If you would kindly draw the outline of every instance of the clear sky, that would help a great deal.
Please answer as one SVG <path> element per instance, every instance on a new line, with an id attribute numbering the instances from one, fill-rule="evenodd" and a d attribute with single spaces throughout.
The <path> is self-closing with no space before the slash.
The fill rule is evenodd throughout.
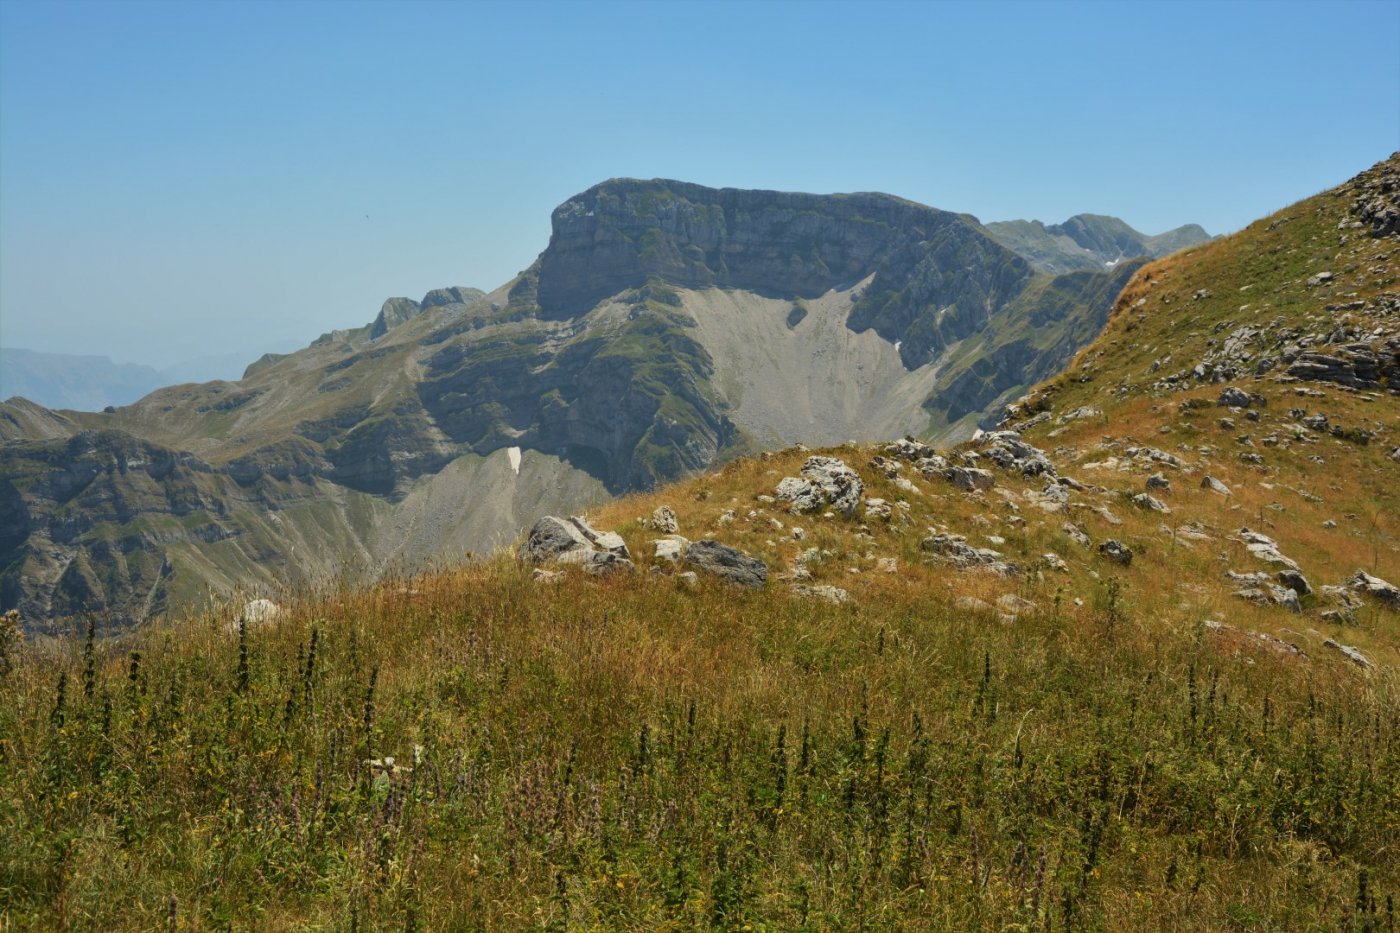
<path id="1" fill-rule="evenodd" d="M 456 284 L 492 289 L 526 267 L 546 244 L 552 207 L 609 176 L 670 177 L 712 185 L 822 191 L 879 190 L 990 220 L 1024 217 L 1056 222 L 1078 212 L 1113 213 L 1148 234 L 1193 221 L 1220 233 L 1337 183 L 1400 148 L 1400 2 L 798 3 L 414 3 L 0 2 L 0 344 L 163 365 L 220 352 L 256 353 L 371 320 L 383 299 Z"/>

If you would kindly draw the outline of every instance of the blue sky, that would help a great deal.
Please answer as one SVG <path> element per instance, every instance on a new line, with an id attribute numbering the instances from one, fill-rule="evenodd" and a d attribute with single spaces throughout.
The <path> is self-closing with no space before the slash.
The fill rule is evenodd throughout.
<path id="1" fill-rule="evenodd" d="M 547 243 L 551 208 L 608 176 L 671 177 L 713 185 L 819 191 L 879 190 L 991 220 L 1025 217 L 1054 222 L 1078 212 L 1114 213 L 1149 234 L 1193 221 L 1222 233 L 1345 179 L 1400 148 L 1400 1 L 1309 3 L 541 3 L 34 3 L 0 0 L 0 344 L 166 365 L 188 357 L 278 349 L 372 319 L 383 298 L 457 284 L 494 288 L 528 265 Z"/>

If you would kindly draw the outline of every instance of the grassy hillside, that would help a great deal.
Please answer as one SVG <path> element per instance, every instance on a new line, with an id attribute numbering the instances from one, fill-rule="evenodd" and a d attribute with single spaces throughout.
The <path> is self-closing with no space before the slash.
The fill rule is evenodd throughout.
<path id="1" fill-rule="evenodd" d="M 306 600 L 276 625 L 238 636 L 219 613 L 119 641 L 29 646 L 4 678 L 0 706 L 0 886 L 11 923 L 82 927 L 220 926 L 371 928 L 848 928 L 1384 928 L 1388 899 L 1400 891 L 1400 769 L 1394 615 L 1368 604 L 1346 636 L 1381 663 L 1369 674 L 1310 640 L 1305 659 L 1204 627 L 1207 616 L 1266 630 L 1278 613 L 1232 599 L 1212 574 L 1194 574 L 1216 546 L 1155 544 L 1150 520 L 1114 503 L 1139 557 L 1128 569 L 1067 548 L 1057 522 L 1010 512 L 1007 499 L 919 481 L 913 524 L 789 515 L 754 498 L 800 467 L 806 453 L 788 450 L 643 499 L 624 500 L 597 516 L 644 555 L 650 535 L 631 516 L 671 502 L 686 533 L 719 535 L 775 563 L 811 546 L 831 553 L 813 573 L 853 595 L 844 606 L 797 597 L 776 581 L 758 593 L 643 571 L 633 578 L 536 583 L 513 559 Z M 1004 538 L 998 548 L 1031 568 L 1042 552 L 1058 547 L 1070 571 L 1033 570 L 1016 581 L 924 562 L 923 525 Z M 830 451 L 860 465 L 871 495 L 914 498 L 862 463 L 869 451 Z M 1001 617 L 1006 595 L 1030 601 L 1013 621 Z M 404 769 L 388 774 L 366 762 L 387 756 Z M 879 557 L 895 557 L 897 573 L 877 572 Z M 1393 554 L 1378 569 L 1395 576 Z"/>
<path id="2" fill-rule="evenodd" d="M 1362 389 L 1288 375 L 1308 355 L 1385 351 L 1394 328 L 1395 236 L 1372 236 L 1356 185 L 1301 203 L 1234 236 L 1145 267 L 1127 287 L 1103 338 L 1015 410 L 1012 420 L 1053 466 L 1051 474 L 998 463 L 995 437 L 946 453 L 952 464 L 986 469 L 994 485 L 970 492 L 879 447 L 826 449 L 860 473 L 868 503 L 853 514 L 795 512 L 772 494 L 812 453 L 799 448 L 735 461 L 709 475 L 609 504 L 590 517 L 625 537 L 636 572 L 597 579 L 568 566 L 556 582 L 539 582 L 511 556 L 374 586 L 286 594 L 283 618 L 239 633 L 233 608 L 131 633 L 0 645 L 0 922 L 23 928 L 502 929 L 992 929 L 1393 930 L 1400 883 L 1400 611 L 1346 584 L 1358 570 L 1400 582 L 1397 396 L 1386 378 Z M 759 591 L 685 579 L 654 553 L 644 517 L 662 504 L 674 508 L 682 535 L 722 540 L 768 562 L 771 578 Z M 1258 533 L 1310 583 L 1295 608 L 1240 597 L 1253 573 L 1274 582 L 1279 566 Z M 959 567 L 940 556 L 939 534 L 956 534 L 1020 567 L 1013 576 Z M 842 603 L 801 595 L 798 573 L 847 594 Z M 1244 391 L 1247 407 L 1216 404 L 1229 387 Z M 1103 553 L 1111 541 L 1133 551 L 1126 565 Z"/>

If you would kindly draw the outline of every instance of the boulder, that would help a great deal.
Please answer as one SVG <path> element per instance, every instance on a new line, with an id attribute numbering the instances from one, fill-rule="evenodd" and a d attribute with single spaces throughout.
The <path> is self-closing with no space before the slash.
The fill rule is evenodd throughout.
<path id="1" fill-rule="evenodd" d="M 1400 611 L 1400 589 L 1384 580 L 1366 573 L 1362 570 L 1357 570 L 1355 574 L 1347 580 L 1347 585 L 1357 592 L 1374 598 L 1390 609 Z"/>
<path id="2" fill-rule="evenodd" d="M 1145 489 L 1152 490 L 1158 489 L 1167 490 L 1171 487 L 1170 480 L 1161 473 L 1155 473 L 1148 477 L 1145 483 Z"/>
<path id="3" fill-rule="evenodd" d="M 644 526 L 652 530 L 665 534 L 675 534 L 678 530 L 677 516 L 673 509 L 664 505 L 658 507 L 649 519 L 644 521 Z"/>
<path id="4" fill-rule="evenodd" d="M 1232 386 L 1223 390 L 1216 404 L 1223 407 L 1246 408 L 1250 407 L 1252 401 L 1250 395 L 1241 389 Z"/>
<path id="5" fill-rule="evenodd" d="M 1160 500 L 1146 493 L 1139 493 L 1131 497 L 1132 502 L 1139 507 L 1163 513 L 1170 513 L 1171 509 Z"/>
<path id="6" fill-rule="evenodd" d="M 926 479 L 931 479 L 935 476 L 944 474 L 948 468 L 948 462 L 944 457 L 936 455 L 929 455 L 916 460 L 913 465 Z"/>
<path id="7" fill-rule="evenodd" d="M 1299 570 L 1297 563 L 1279 552 L 1277 543 L 1267 536 L 1243 527 L 1240 531 L 1240 537 L 1245 541 L 1247 551 L 1258 559 L 1268 563 L 1278 564 L 1290 570 Z"/>
<path id="8" fill-rule="evenodd" d="M 576 526 L 567 520 L 553 516 L 544 516 L 536 522 L 518 552 L 520 559 L 533 563 L 555 560 L 570 562 L 581 562 L 584 553 L 592 549 L 591 543 Z"/>
<path id="9" fill-rule="evenodd" d="M 1300 597 L 1307 596 L 1313 594 L 1313 589 L 1304 576 L 1298 570 L 1282 570 L 1275 575 L 1279 583 L 1295 592 Z"/>
<path id="10" fill-rule="evenodd" d="M 891 456 L 910 461 L 915 461 L 932 456 L 932 449 L 908 436 L 885 446 L 883 451 Z"/>
<path id="11" fill-rule="evenodd" d="M 676 563 L 682 560 L 686 548 L 689 544 L 688 540 L 678 535 L 670 535 L 653 541 L 655 552 L 654 557 L 658 560 L 665 560 Z"/>
<path id="12" fill-rule="evenodd" d="M 1099 545 L 1098 551 L 1109 559 L 1124 566 L 1132 565 L 1133 553 L 1129 547 L 1114 539 L 1110 539 Z"/>
<path id="13" fill-rule="evenodd" d="M 944 474 L 945 478 L 959 488 L 967 491 L 991 489 L 996 479 L 991 472 L 983 469 L 968 467 L 950 467 Z"/>
<path id="14" fill-rule="evenodd" d="M 856 472 L 838 458 L 814 456 L 808 459 L 801 470 L 802 476 L 821 489 L 827 503 L 834 510 L 849 516 L 853 513 L 860 501 L 864 490 L 863 483 Z"/>
<path id="15" fill-rule="evenodd" d="M 763 561 L 752 557 L 737 549 L 707 538 L 692 544 L 685 551 L 684 560 L 685 564 L 703 572 L 717 576 L 731 583 L 751 587 L 762 587 L 767 581 L 768 567 Z"/>
<path id="16" fill-rule="evenodd" d="M 1296 613 L 1301 612 L 1301 605 L 1297 593 L 1292 589 L 1265 581 L 1262 585 L 1248 587 L 1234 592 L 1235 596 L 1263 605 L 1277 605 Z"/>

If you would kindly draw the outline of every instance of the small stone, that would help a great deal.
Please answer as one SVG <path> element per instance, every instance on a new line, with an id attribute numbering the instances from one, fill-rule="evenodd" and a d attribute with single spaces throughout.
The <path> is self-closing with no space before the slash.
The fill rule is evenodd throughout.
<path id="1" fill-rule="evenodd" d="M 999 597 L 996 604 L 998 609 L 1004 614 L 1014 619 L 1023 614 L 1034 612 L 1037 608 L 1034 603 L 1021 597 L 1008 593 Z"/>
<path id="2" fill-rule="evenodd" d="M 564 573 L 560 571 L 552 571 L 537 567 L 533 569 L 532 576 L 532 580 L 537 583 L 554 584 L 560 583 L 565 577 Z"/>
<path id="3" fill-rule="evenodd" d="M 1170 480 L 1161 473 L 1155 473 L 1147 478 L 1145 484 L 1145 488 L 1149 490 L 1158 489 L 1166 490 L 1171 488 Z"/>
<path id="4" fill-rule="evenodd" d="M 1231 489 L 1219 480 L 1211 476 L 1204 476 L 1200 485 L 1203 488 L 1224 496 L 1228 496 L 1232 495 Z"/>
<path id="5" fill-rule="evenodd" d="M 811 598 L 821 599 L 832 603 L 839 604 L 849 601 L 849 593 L 845 589 L 827 585 L 817 585 L 811 586 L 798 584 L 791 587 L 795 595 Z"/>
<path id="6" fill-rule="evenodd" d="M 1072 540 L 1076 543 L 1086 548 L 1091 547 L 1092 542 L 1089 536 L 1077 525 L 1071 523 L 1067 523 L 1062 526 L 1062 531 Z"/>
<path id="7" fill-rule="evenodd" d="M 888 557 L 878 559 L 876 568 L 877 572 L 889 574 L 893 574 L 898 572 L 898 562 L 896 558 Z"/>
<path id="8" fill-rule="evenodd" d="M 1141 493 L 1131 496 L 1134 505 L 1154 511 L 1164 513 L 1170 513 L 1170 508 L 1156 498 L 1145 493 Z"/>

